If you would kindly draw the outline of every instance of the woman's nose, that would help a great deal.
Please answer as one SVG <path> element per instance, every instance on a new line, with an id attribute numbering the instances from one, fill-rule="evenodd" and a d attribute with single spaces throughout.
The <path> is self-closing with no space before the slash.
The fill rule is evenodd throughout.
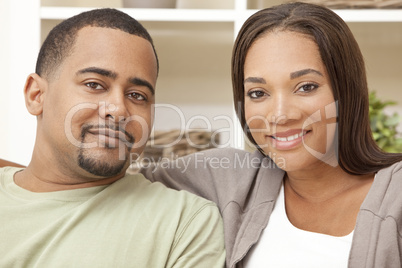
<path id="1" fill-rule="evenodd" d="M 267 121 L 271 124 L 285 124 L 291 120 L 295 120 L 300 118 L 300 112 L 297 108 L 298 104 L 296 99 L 292 98 L 292 96 L 286 96 L 282 94 L 275 96 L 271 103 L 270 107 L 268 107 L 268 112 L 266 117 Z"/>

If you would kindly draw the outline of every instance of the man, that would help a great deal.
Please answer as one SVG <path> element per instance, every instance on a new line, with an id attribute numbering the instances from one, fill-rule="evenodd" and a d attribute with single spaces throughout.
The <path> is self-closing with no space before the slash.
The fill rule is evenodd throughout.
<path id="1" fill-rule="evenodd" d="M 122 12 L 112 9 L 99 9 L 79 14 L 61 23 L 50 32 L 40 51 L 35 73 L 28 76 L 24 90 L 26 105 L 29 112 L 37 117 L 37 135 L 31 162 L 25 169 L 7 167 L 0 170 L 0 210 L 1 216 L 0 267 L 222 267 L 224 263 L 223 230 L 220 216 L 215 204 L 183 191 L 170 190 L 158 183 L 151 184 L 140 175 L 124 175 L 132 155 L 139 155 L 145 146 L 152 124 L 155 87 L 158 71 L 158 62 L 151 38 L 146 30 L 134 19 Z"/>

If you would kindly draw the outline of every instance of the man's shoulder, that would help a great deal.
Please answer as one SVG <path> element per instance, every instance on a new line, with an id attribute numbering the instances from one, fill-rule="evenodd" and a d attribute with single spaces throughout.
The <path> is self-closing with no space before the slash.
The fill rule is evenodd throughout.
<path id="1" fill-rule="evenodd" d="M 159 182 L 150 182 L 141 174 L 134 175 L 130 175 L 124 179 L 133 179 L 136 181 L 133 189 L 133 194 L 128 199 L 135 203 L 144 210 L 153 215 L 154 215 L 156 221 L 170 221 L 170 224 L 176 225 L 178 233 L 183 232 L 190 224 L 193 228 L 200 229 L 209 221 L 217 223 L 222 221 L 217 205 L 213 202 L 193 194 L 184 190 L 180 190 L 180 191 L 168 188 Z"/>
<path id="2" fill-rule="evenodd" d="M 0 180 L 3 180 L 10 177 L 13 177 L 15 173 L 23 169 L 24 168 L 18 167 L 14 167 L 9 166 L 5 167 L 1 167 L 0 170 Z"/>
<path id="3" fill-rule="evenodd" d="M 3 174 L 13 174 L 18 171 L 22 170 L 24 168 L 20 167 L 7 166 L 5 167 L 0 167 L 0 173 Z"/>
<path id="4" fill-rule="evenodd" d="M 176 190 L 168 188 L 161 183 L 157 182 L 151 182 L 144 177 L 140 172 L 136 174 L 130 174 L 125 176 L 124 179 L 126 182 L 128 187 L 132 189 L 133 193 L 140 193 L 145 198 L 149 198 L 156 202 L 161 203 L 161 205 L 172 206 L 172 205 L 182 207 L 191 207 L 195 209 L 206 206 L 211 206 L 216 207 L 216 204 L 208 200 L 203 198 L 184 190 Z"/>

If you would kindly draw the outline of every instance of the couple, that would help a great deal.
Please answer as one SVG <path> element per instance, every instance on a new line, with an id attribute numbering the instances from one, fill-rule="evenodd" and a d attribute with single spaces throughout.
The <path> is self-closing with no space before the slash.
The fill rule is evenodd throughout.
<path id="1" fill-rule="evenodd" d="M 333 11 L 312 4 L 290 3 L 262 10 L 253 15 L 244 23 L 235 42 L 232 57 L 232 78 L 234 98 L 239 119 L 248 138 L 259 149 L 252 153 L 231 149 L 216 149 L 186 156 L 187 169 L 155 167 L 141 171 L 150 181 L 159 181 L 171 188 L 189 191 L 216 203 L 223 220 L 227 267 L 401 267 L 402 196 L 398 193 L 402 186 L 402 155 L 383 153 L 372 140 L 368 115 L 368 91 L 363 58 L 355 39 L 345 23 Z M 93 243 L 111 243 L 109 255 L 116 255 L 114 266 L 119 266 L 124 248 L 124 257 L 140 255 L 167 260 L 165 265 L 135 262 L 140 267 L 164 267 L 173 262 L 179 267 L 220 267 L 223 253 L 219 239 L 221 224 L 211 203 L 182 192 L 174 192 L 161 188 L 159 184 L 148 184 L 137 175 L 134 179 L 124 175 L 130 152 L 141 153 L 151 127 L 151 106 L 153 102 L 158 62 L 150 37 L 145 33 L 110 25 L 101 21 L 113 11 L 107 9 L 102 15 L 92 11 L 83 16 L 93 17 L 96 23 L 74 26 L 77 35 L 63 35 L 66 39 L 55 38 L 49 50 L 60 47 L 72 40 L 74 45 L 66 48 L 58 61 L 59 52 L 39 62 L 36 73 L 28 77 L 25 94 L 29 111 L 38 117 L 38 132 L 32 161 L 24 171 L 8 168 L 1 171 L 2 197 L 10 204 L 1 206 L 4 215 L 13 220 L 18 212 L 18 220 L 3 223 L 8 232 L 21 232 L 26 225 L 41 229 L 36 218 L 39 213 L 60 214 L 60 225 L 46 226 L 36 235 L 43 250 L 35 255 L 36 261 L 45 261 L 41 254 L 49 252 L 63 256 L 59 246 L 62 241 L 69 250 L 63 258 L 69 258 L 72 250 L 87 253 L 89 262 L 97 258 Z M 142 213 L 135 220 L 128 212 L 125 220 L 109 213 L 127 206 L 125 199 L 133 199 L 132 214 Z M 76 147 L 66 136 L 65 116 L 71 109 L 82 104 L 84 108 L 70 117 L 72 140 L 78 141 Z M 158 252 L 130 252 L 132 245 L 151 244 Z M 42 195 L 53 195 L 47 200 L 46 211 L 32 212 Z M 82 206 L 83 200 L 91 200 L 92 205 L 65 219 L 63 214 Z M 181 228 L 189 215 L 194 216 L 192 232 Z M 81 220 L 91 227 L 91 233 L 76 233 Z M 51 228 L 63 231 L 60 235 L 42 236 Z M 29 196 L 23 207 L 17 194 Z M 109 235 L 115 229 L 121 229 L 121 237 Z M 19 234 L 19 243 L 33 247 Z M 4 253 L 18 247 L 2 245 Z M 105 129 L 93 124 L 100 121 L 110 127 Z M 87 215 L 104 212 L 95 220 Z M 149 241 L 143 241 L 141 232 L 147 232 Z M 166 195 L 179 200 L 168 204 Z M 170 211 L 183 212 L 183 219 Z M 176 231 L 165 229 L 167 225 L 177 227 Z M 81 241 L 68 241 L 73 237 L 80 237 Z M 146 202 L 136 204 L 141 196 Z M 31 216 L 21 217 L 21 210 Z M 147 207 L 155 203 L 154 212 Z M 19 250 L 27 253 L 28 247 Z M 108 191 L 113 194 L 101 195 Z"/>

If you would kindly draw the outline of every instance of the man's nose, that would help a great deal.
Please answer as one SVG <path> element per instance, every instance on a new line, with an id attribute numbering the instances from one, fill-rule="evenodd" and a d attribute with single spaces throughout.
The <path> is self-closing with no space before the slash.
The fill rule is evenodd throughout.
<path id="1" fill-rule="evenodd" d="M 129 116 L 125 101 L 125 97 L 123 93 L 110 93 L 108 96 L 100 106 L 100 115 L 106 122 L 106 120 L 110 120 L 116 123 L 122 122 L 126 120 Z"/>

